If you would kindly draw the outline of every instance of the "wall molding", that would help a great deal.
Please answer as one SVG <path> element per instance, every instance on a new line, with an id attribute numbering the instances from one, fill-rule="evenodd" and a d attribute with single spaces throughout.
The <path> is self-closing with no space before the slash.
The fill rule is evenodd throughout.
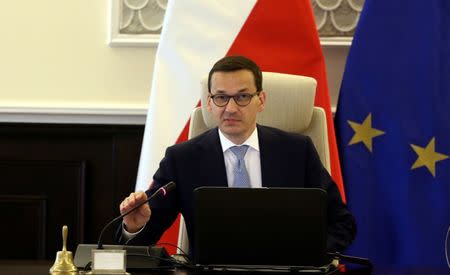
<path id="1" fill-rule="evenodd" d="M 320 43 L 322 47 L 350 47 L 352 43 L 353 39 L 353 37 L 320 37 Z"/>
<path id="2" fill-rule="evenodd" d="M 25 104 L 17 105 L 19 104 L 0 105 L 0 122 L 25 123 L 57 123 L 80 124 L 108 124 L 131 125 L 144 125 L 147 113 L 147 105 L 94 105 L 88 106 L 84 103 L 76 106 L 76 104 L 66 105 L 57 105 L 49 104 L 47 105 Z"/>

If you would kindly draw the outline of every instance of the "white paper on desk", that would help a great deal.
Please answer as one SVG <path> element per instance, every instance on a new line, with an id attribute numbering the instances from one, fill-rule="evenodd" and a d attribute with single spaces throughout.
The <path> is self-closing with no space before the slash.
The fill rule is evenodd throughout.
<path id="1" fill-rule="evenodd" d="M 125 266 L 126 266 L 125 260 L 126 254 L 126 250 L 92 250 L 92 271 L 100 270 L 104 270 L 122 272 L 126 270 Z"/>

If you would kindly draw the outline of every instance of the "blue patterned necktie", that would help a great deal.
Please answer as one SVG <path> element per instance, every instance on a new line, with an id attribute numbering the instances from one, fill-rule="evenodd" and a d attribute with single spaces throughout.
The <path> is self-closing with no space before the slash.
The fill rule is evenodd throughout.
<path id="1" fill-rule="evenodd" d="M 248 145 L 245 145 L 241 146 L 236 146 L 230 147 L 230 149 L 237 158 L 237 162 L 233 169 L 234 177 L 234 182 L 233 187 L 250 187 L 250 181 L 248 173 L 245 164 L 244 157 L 247 151 L 249 146 Z"/>

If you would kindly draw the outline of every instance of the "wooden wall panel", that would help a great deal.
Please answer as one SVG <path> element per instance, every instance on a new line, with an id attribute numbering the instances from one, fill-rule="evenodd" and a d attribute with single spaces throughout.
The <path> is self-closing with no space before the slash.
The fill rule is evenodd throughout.
<path id="1" fill-rule="evenodd" d="M 0 228 L 0 233 L 2 237 L 2 248 L 0 251 L 0 258 L 17 259 L 45 259 L 46 237 L 47 196 L 9 195 L 0 195 L 0 212 L 2 215 L 3 224 Z"/>
<path id="2" fill-rule="evenodd" d="M 45 251 L 47 255 L 53 253 L 57 245 L 61 243 L 61 229 L 64 224 L 68 226 L 70 230 L 70 235 L 69 244 L 77 243 L 82 241 L 84 237 L 84 221 L 85 201 L 84 197 L 85 181 L 85 161 L 60 161 L 38 160 L 15 160 L 13 161 L 0 161 L 0 177 L 2 193 L 24 197 L 32 197 L 34 196 L 45 197 L 46 211 L 45 220 L 41 221 L 44 225 L 48 223 L 53 225 L 43 232 L 45 239 Z M 27 217 L 22 217 L 17 214 L 14 220 L 14 225 L 20 227 L 21 224 L 28 224 Z M 23 227 L 25 234 L 37 235 L 36 231 L 42 229 L 37 227 Z M 20 238 L 18 238 L 21 247 L 26 247 Z M 5 235 L 0 233 L 0 236 L 7 236 L 10 234 Z M 41 240 L 35 240 L 37 244 Z"/>
<path id="3" fill-rule="evenodd" d="M 134 189 L 143 132 L 143 126 L 104 125 L 81 125 L 35 124 L 0 124 L 0 196 L 39 197 L 44 201 L 46 212 L 38 223 L 45 224 L 42 229 L 33 228 L 28 232 L 35 237 L 41 229 L 45 241 L 42 249 L 39 245 L 31 246 L 36 250 L 19 258 L 39 258 L 54 259 L 56 251 L 62 250 L 61 227 L 66 223 L 69 227 L 69 249 L 74 251 L 77 243 L 95 243 L 102 228 L 107 222 L 119 214 L 118 205 L 123 198 Z M 29 223 L 26 218 L 21 218 L 20 214 L 24 207 L 21 203 L 9 204 L 2 203 L 2 207 L 7 209 L 13 219 L 14 229 L 27 227 Z M 0 240 L 20 238 L 20 232 L 12 230 L 7 234 L 9 227 L 4 225 L 0 232 Z M 9 255 L 0 254 L 0 258 L 16 258 L 21 248 L 13 247 Z M 104 236 L 105 243 L 112 243 L 113 227 Z M 33 210 L 28 210 L 28 216 Z"/>

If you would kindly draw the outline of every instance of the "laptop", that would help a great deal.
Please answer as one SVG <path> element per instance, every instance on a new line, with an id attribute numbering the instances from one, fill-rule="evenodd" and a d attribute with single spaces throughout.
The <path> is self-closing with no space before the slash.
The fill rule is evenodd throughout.
<path id="1" fill-rule="evenodd" d="M 323 189 L 301 188 L 239 188 L 217 187 L 199 187 L 194 192 L 194 244 L 193 259 L 195 264 L 202 266 L 281 266 L 287 267 L 300 266 L 322 266 L 327 264 L 325 255 L 327 234 L 327 221 L 326 212 L 327 206 L 326 193 Z"/>

